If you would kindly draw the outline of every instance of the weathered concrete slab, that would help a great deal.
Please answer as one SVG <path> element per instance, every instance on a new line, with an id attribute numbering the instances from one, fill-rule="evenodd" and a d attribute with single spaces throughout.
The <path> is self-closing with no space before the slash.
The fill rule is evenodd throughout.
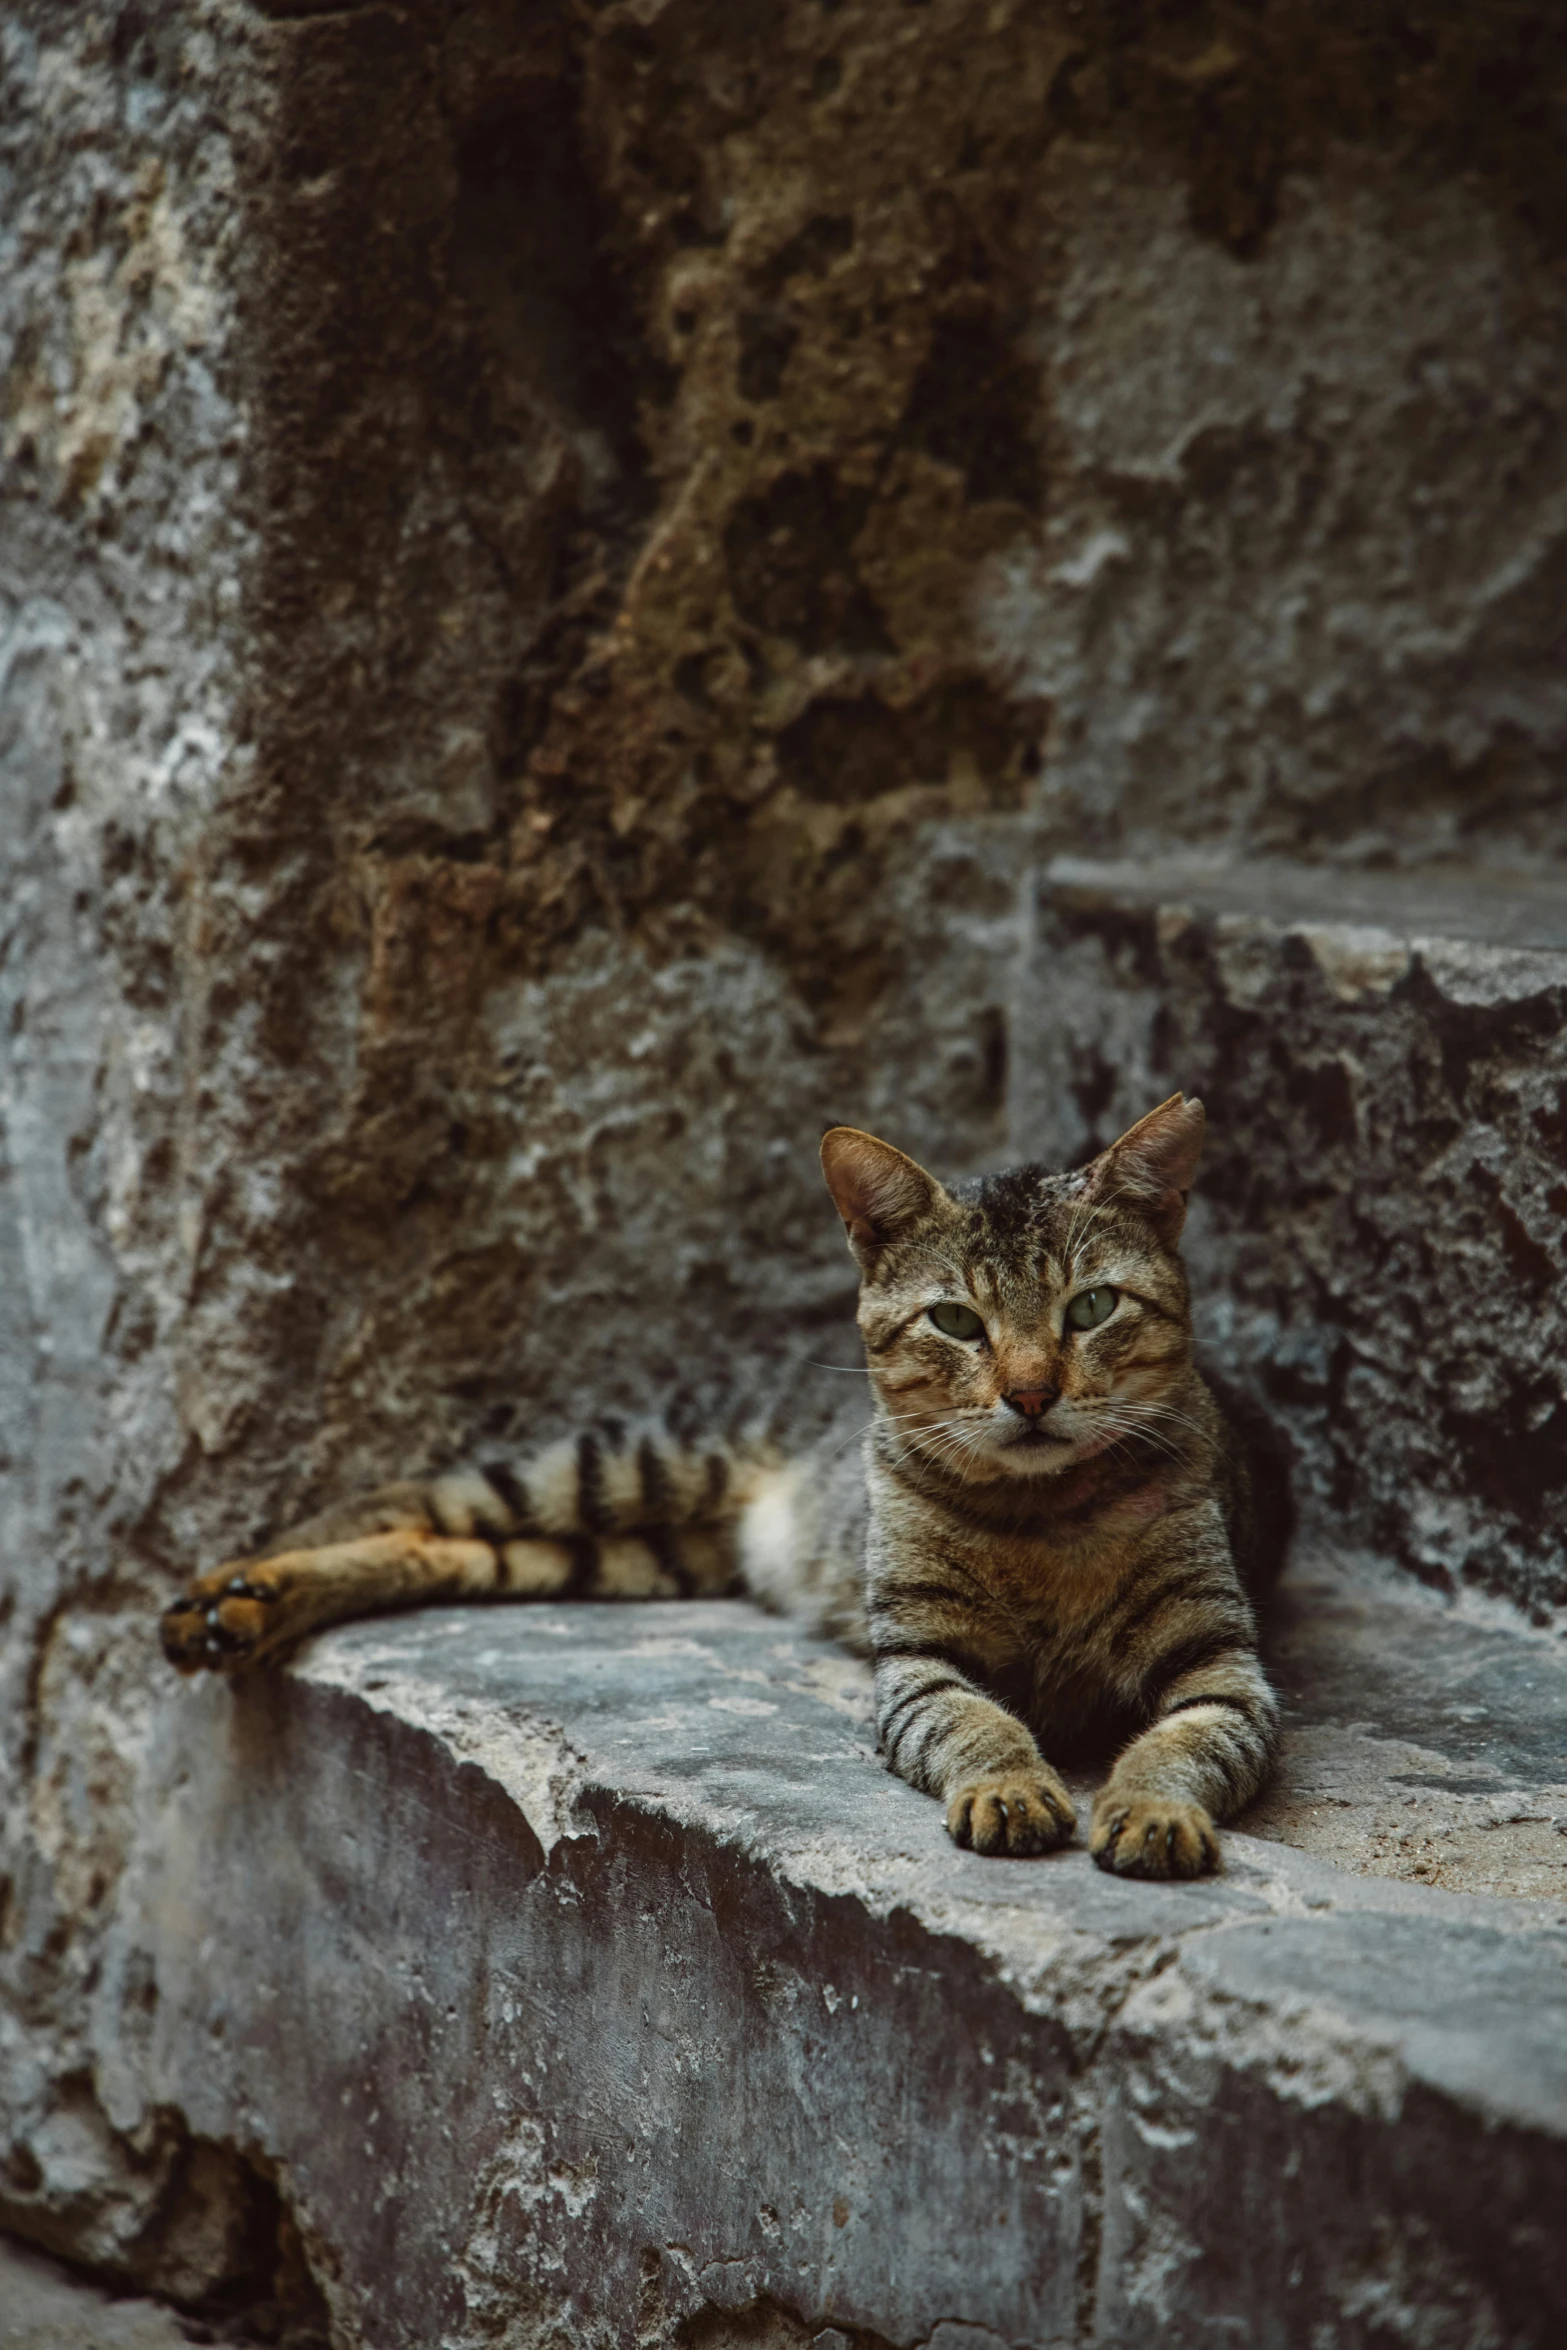
<path id="1" fill-rule="evenodd" d="M 161 1802 L 128 1866 L 124 1937 L 99 1989 L 94 2037 L 100 2092 L 119 2128 L 169 2100 L 202 2132 L 271 2161 L 323 2263 L 342 2340 L 375 2346 L 805 2341 L 820 2327 L 914 2343 L 1371 2345 L 1389 2336 L 1544 2346 L 1567 2321 L 1567 2249 L 1555 2220 L 1567 2185 L 1567 1908 L 1472 1898 L 1342 1873 L 1273 1841 L 1230 1836 L 1224 1877 L 1192 1886 L 1130 1886 L 1095 1872 L 1082 1849 L 1041 1863 L 986 1863 L 949 1845 L 937 1809 L 879 1769 L 856 1665 L 738 1602 L 699 1606 L 451 1611 L 352 1626 L 321 1640 L 295 1672 L 254 1688 L 171 1691 L 158 1725 Z"/>
<path id="2" fill-rule="evenodd" d="M 1567 1910 L 1567 1642 L 1558 1634 L 1529 1633 L 1497 1606 L 1453 1605 L 1371 1560 L 1346 1562 L 1309 1551 L 1298 1559 L 1269 1613 L 1266 1636 L 1269 1665 L 1285 1702 L 1284 1760 L 1275 1784 L 1247 1816 L 1248 1828 L 1358 1871 L 1473 1892 L 1555 1901 Z"/>
<path id="3" fill-rule="evenodd" d="M 1044 1007 L 1014 1074 L 1014 1144 L 1034 1155 L 1075 1164 L 1175 1085 L 1203 1095 L 1213 1125 L 1188 1237 L 1204 1331 L 1216 1363 L 1261 1389 L 1298 1441 L 1301 1492 L 1319 1533 L 1393 1557 L 1429 1581 L 1487 1587 L 1543 1615 L 1567 1601 L 1567 1122 L 1567 890 L 1500 870 L 1359 873 L 1251 864 L 1229 869 L 1185 856 L 1122 866 L 1061 859 L 1041 877 L 1021 1001 Z"/>
<path id="4" fill-rule="evenodd" d="M 0 2350 L 186 2350 L 192 2339 L 213 2338 L 204 2328 L 188 2329 L 173 2310 L 142 2298 L 113 2297 L 101 2287 L 5 2237 L 0 2237 Z"/>

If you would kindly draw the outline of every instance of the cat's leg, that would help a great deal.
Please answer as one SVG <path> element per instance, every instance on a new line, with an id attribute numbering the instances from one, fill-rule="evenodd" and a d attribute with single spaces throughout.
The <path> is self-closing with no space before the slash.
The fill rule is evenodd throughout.
<path id="1" fill-rule="evenodd" d="M 1063 1783 L 1045 1760 L 1025 1724 L 984 1692 L 979 1676 L 946 1645 L 880 1650 L 875 1666 L 879 1739 L 889 1767 L 906 1781 L 944 1803 L 948 1832 L 957 1844 L 980 1853 L 1022 1857 L 1051 1851 L 1070 1841 L 1075 1828 L 1075 1807 Z"/>
<path id="2" fill-rule="evenodd" d="M 276 1658 L 321 1625 L 369 1612 L 426 1601 L 487 1596 L 498 1590 L 504 1563 L 497 1545 L 438 1536 L 412 1526 L 310 1547 L 286 1547 L 254 1561 L 231 1561 L 196 1576 L 187 1591 L 164 1612 L 160 1628 L 165 1657 L 181 1672 L 208 1670 L 229 1674 Z"/>
<path id="3" fill-rule="evenodd" d="M 281 1532 L 261 1557 L 229 1560 L 196 1576 L 186 1591 L 164 1611 L 160 1628 L 165 1655 L 180 1671 L 212 1670 L 230 1674 L 281 1655 L 309 1631 L 353 1615 L 431 1598 L 486 1595 L 495 1589 L 500 1569 L 492 1542 L 447 1538 L 476 1532 L 473 1509 L 443 1511 L 438 1502 L 442 1481 L 462 1489 L 465 1479 L 429 1482 L 403 1481 L 355 1496 Z M 498 1500 L 491 1513 L 500 1531 L 506 1513 Z"/>
<path id="4" fill-rule="evenodd" d="M 416 1605 L 480 1599 L 616 1599 L 671 1598 L 724 1591 L 733 1579 L 733 1559 L 720 1530 L 688 1529 L 645 1537 L 465 1539 L 408 1527 L 315 1546 L 277 1550 L 253 1561 L 232 1561 L 200 1574 L 162 1616 L 161 1634 L 165 1655 L 178 1670 L 231 1674 L 278 1659 L 310 1632 L 353 1617 Z"/>
<path id="5" fill-rule="evenodd" d="M 947 1830 L 959 1845 L 984 1854 L 1023 1856 L 1047 1852 L 1070 1841 L 1077 1821 L 1071 1797 L 1024 1723 L 991 1695 L 988 1687 L 1012 1650 L 1010 1632 L 958 1561 L 944 1558 L 933 1546 L 889 1542 L 882 1528 L 869 1547 L 865 1611 L 874 1661 L 879 1740 L 889 1769 L 945 1805 Z"/>
<path id="6" fill-rule="evenodd" d="M 1254 1618 L 1236 1577 L 1226 1541 L 1210 1529 L 1168 1558 L 1145 1560 L 1119 1611 L 1119 1682 L 1134 1685 L 1141 1709 L 1154 1718 L 1120 1755 L 1094 1804 L 1089 1849 L 1098 1865 L 1119 1875 L 1187 1879 L 1220 1865 L 1215 1823 L 1238 1812 L 1267 1781 L 1278 1746 L 1278 1707 L 1255 1650 Z"/>
<path id="7" fill-rule="evenodd" d="M 233 1673 L 278 1659 L 310 1631 L 368 1613 L 442 1600 L 569 1598 L 652 1598 L 714 1595 L 731 1587 L 735 1571 L 732 1528 L 722 1510 L 744 1492 L 740 1457 L 718 1444 L 693 1457 L 643 1430 L 616 1444 L 613 1425 L 536 1456 L 516 1471 L 498 1466 L 387 1486 L 333 1507 L 279 1536 L 263 1556 L 230 1561 L 201 1573 L 162 1616 L 164 1654 L 179 1670 Z M 640 1516 L 653 1519 L 634 1533 L 621 1530 Z M 698 1513 L 689 1523 L 668 1522 L 686 1509 Z"/>

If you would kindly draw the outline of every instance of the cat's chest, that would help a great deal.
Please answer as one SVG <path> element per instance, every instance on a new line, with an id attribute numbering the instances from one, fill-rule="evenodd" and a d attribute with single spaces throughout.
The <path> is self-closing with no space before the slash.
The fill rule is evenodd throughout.
<path id="1" fill-rule="evenodd" d="M 1109 1672 L 1102 1642 L 1083 1638 L 1078 1624 L 1064 1622 L 1044 1611 L 1038 1611 L 1016 1626 L 1016 1650 L 1005 1676 L 1016 1708 L 1061 1759 L 1090 1758 L 1116 1745 L 1134 1725 L 1123 1693 L 1114 1685 L 1117 1677 Z"/>
<path id="2" fill-rule="evenodd" d="M 1090 1759 L 1116 1745 L 1134 1725 L 1098 1643 L 1083 1640 L 1049 1608 L 1036 1604 L 1007 1608 L 1002 1626 L 991 1617 L 974 1649 L 976 1660 L 983 1654 L 984 1682 L 992 1694 L 1032 1727 L 1054 1759 Z"/>
<path id="3" fill-rule="evenodd" d="M 997 1681 L 1011 1703 L 1035 1720 L 1047 1716 L 1056 1723 L 1080 1722 L 1087 1731 L 1121 1719 L 1109 1685 L 1116 1678 L 1104 1634 L 1117 1613 L 1117 1595 L 1124 1589 L 1131 1569 L 1125 1559 L 1091 1555 L 1072 1558 L 1048 1551 L 1034 1557 L 1016 1552 L 1000 1560 L 993 1551 L 986 1562 L 993 1606 L 988 1627 L 997 1641 Z"/>
<path id="4" fill-rule="evenodd" d="M 1074 1542 L 1040 1540 L 980 1541 L 973 1546 L 966 1563 L 973 1582 L 987 1591 L 998 1623 L 1005 1625 L 1020 1657 L 1042 1663 L 1050 1657 L 1064 1661 L 1088 1641 L 1142 1565 L 1144 1545 L 1117 1527 L 1108 1539 L 1096 1528 L 1095 1538 Z"/>

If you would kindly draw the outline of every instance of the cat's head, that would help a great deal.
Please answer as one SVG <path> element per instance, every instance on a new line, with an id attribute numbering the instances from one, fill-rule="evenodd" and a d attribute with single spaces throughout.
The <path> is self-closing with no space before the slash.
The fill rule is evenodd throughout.
<path id="1" fill-rule="evenodd" d="M 1177 1436 L 1169 1396 L 1190 1358 L 1189 1297 L 1178 1245 L 1204 1132 L 1203 1105 L 1177 1093 L 1086 1167 L 1065 1175 L 1030 1165 L 948 1189 L 895 1147 L 852 1128 L 833 1128 L 821 1144 L 824 1172 L 862 1276 L 859 1321 L 874 1386 L 894 1429 L 915 1451 L 967 1481 L 1056 1475 L 1140 1431 L 1158 1446 Z"/>

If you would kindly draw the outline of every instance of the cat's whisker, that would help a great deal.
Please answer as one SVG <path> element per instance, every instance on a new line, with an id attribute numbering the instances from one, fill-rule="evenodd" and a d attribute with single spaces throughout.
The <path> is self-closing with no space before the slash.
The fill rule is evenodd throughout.
<path id="1" fill-rule="evenodd" d="M 1107 1198 L 1092 1203 L 1069 1239 L 1067 1246 L 1067 1286 L 1075 1286 L 1078 1278 L 1077 1267 L 1078 1255 L 1086 1243 L 1093 1224 L 1110 1211 L 1113 1199 Z"/>
<path id="2" fill-rule="evenodd" d="M 837 1442 L 822 1456 L 823 1465 L 832 1462 L 857 1439 L 862 1439 L 876 1424 L 872 1418 L 858 1426 Z"/>
<path id="3" fill-rule="evenodd" d="M 1098 1428 L 1115 1430 L 1115 1444 L 1123 1444 L 1134 1437 L 1153 1445 L 1173 1459 L 1184 1461 L 1187 1453 L 1175 1441 L 1140 1421 L 1126 1416 L 1123 1412 L 1112 1407 L 1098 1411 L 1095 1416 Z"/>
<path id="4" fill-rule="evenodd" d="M 922 1423 L 918 1432 L 931 1445 L 944 1444 L 956 1441 L 972 1441 L 970 1433 L 958 1420 L 948 1419 Z"/>
<path id="5" fill-rule="evenodd" d="M 1149 1445 L 1166 1459 L 1178 1465 L 1184 1465 L 1186 1458 L 1185 1454 L 1173 1445 L 1150 1435 L 1145 1430 L 1123 1428 L 1114 1435 L 1107 1449 L 1123 1449 L 1135 1442 Z"/>
<path id="6" fill-rule="evenodd" d="M 1062 1249 L 1063 1264 L 1066 1277 L 1069 1283 L 1073 1273 L 1079 1233 L 1084 1227 L 1084 1219 L 1092 1210 L 1094 1203 L 1092 1188 L 1085 1182 L 1074 1205 Z"/>
<path id="7" fill-rule="evenodd" d="M 1140 1427 L 1152 1427 L 1155 1423 L 1139 1406 L 1116 1400 L 1101 1406 L 1097 1416 L 1105 1420 L 1114 1421 L 1127 1428 Z"/>
<path id="8" fill-rule="evenodd" d="M 899 1440 L 906 1448 L 915 1450 L 925 1459 L 938 1466 L 978 1456 L 981 1450 L 980 1429 L 970 1415 L 956 1414 L 943 1419 L 926 1422 L 918 1438 L 904 1437 Z"/>
<path id="9" fill-rule="evenodd" d="M 1133 1440 L 1151 1447 L 1173 1461 L 1184 1463 L 1190 1461 L 1190 1449 L 1176 1440 L 1141 1425 L 1132 1425 L 1120 1431 L 1127 1441 Z"/>
<path id="10" fill-rule="evenodd" d="M 1069 1280 L 1075 1265 L 1075 1257 L 1082 1235 L 1099 1210 L 1091 1188 L 1085 1184 L 1081 1195 L 1075 1205 L 1063 1249 Z"/>
<path id="11" fill-rule="evenodd" d="M 937 1423 L 926 1431 L 931 1449 L 955 1452 L 978 1450 L 978 1431 L 958 1422 Z"/>
<path id="12" fill-rule="evenodd" d="M 1199 1435 L 1207 1435 L 1211 1432 L 1203 1423 L 1187 1413 L 1181 1412 L 1174 1405 L 1162 1402 L 1152 1401 L 1138 1404 L 1134 1407 L 1150 1416 L 1168 1420 L 1173 1423 L 1189 1427 Z"/>
<path id="13" fill-rule="evenodd" d="M 1130 1196 L 1124 1184 L 1117 1182 L 1107 1189 L 1101 1189 L 1086 1183 L 1074 1210 L 1063 1247 L 1068 1281 L 1076 1280 L 1076 1257 L 1092 1224 Z"/>
<path id="14" fill-rule="evenodd" d="M 1122 1408 L 1144 1421 L 1157 1419 L 1189 1429 L 1198 1437 L 1207 1437 L 1211 1432 L 1199 1421 L 1169 1404 L 1128 1399 Z"/>

